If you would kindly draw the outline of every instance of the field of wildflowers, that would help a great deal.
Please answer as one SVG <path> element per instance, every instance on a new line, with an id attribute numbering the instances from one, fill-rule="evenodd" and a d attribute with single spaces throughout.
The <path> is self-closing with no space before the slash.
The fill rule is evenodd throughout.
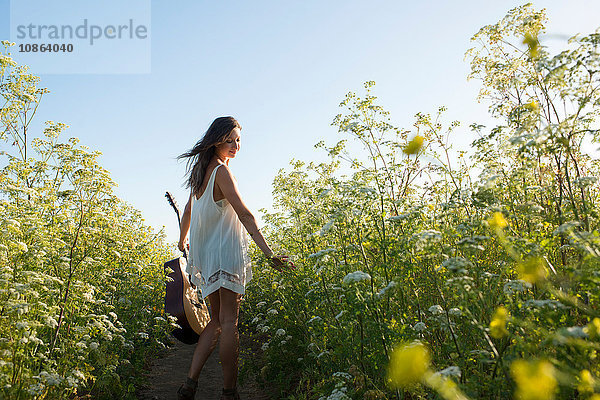
<path id="1" fill-rule="evenodd" d="M 334 400 L 339 399 L 465 398 L 574 399 L 600 399 L 598 351 L 600 347 L 600 263 L 598 160 L 590 156 L 600 137 L 595 120 L 600 109 L 600 34 L 572 38 L 569 49 L 553 56 L 536 39 L 544 32 L 545 13 L 527 5 L 511 10 L 499 23 L 483 27 L 473 38 L 473 47 L 467 54 L 472 66 L 471 78 L 481 80 L 481 98 L 490 104 L 490 112 L 499 122 L 496 127 L 470 126 L 477 137 L 469 151 L 454 149 L 451 144 L 461 125 L 457 122 L 443 123 L 444 107 L 434 115 L 417 114 L 412 129 L 398 129 L 372 94 L 373 82 L 366 82 L 364 97 L 349 92 L 333 122 L 343 138 L 331 147 L 322 142 L 315 146 L 328 152 L 331 161 L 319 164 L 294 160 L 289 171 L 281 171 L 274 182 L 275 212 L 265 214 L 271 239 L 300 266 L 296 272 L 281 274 L 259 264 L 247 294 L 245 319 L 263 346 L 258 358 L 245 368 L 257 369 L 275 398 Z M 346 139 L 362 142 L 366 154 L 348 154 Z"/>
<path id="2" fill-rule="evenodd" d="M 600 311 L 599 162 L 592 156 L 600 138 L 596 120 L 600 109 L 600 34 L 574 37 L 568 49 L 552 55 L 537 40 L 544 31 L 545 15 L 528 5 L 511 10 L 502 20 L 479 30 L 468 53 L 472 68 L 471 78 L 481 81 L 481 96 L 498 122 L 496 127 L 470 126 L 477 138 L 466 150 L 452 148 L 453 136 L 462 129 L 458 122 L 444 123 L 444 107 L 433 115 L 418 113 L 410 129 L 398 129 L 372 93 L 374 82 L 366 82 L 364 96 L 349 92 L 333 122 L 343 137 L 336 145 L 317 144 L 331 158 L 319 164 L 294 160 L 289 171 L 280 171 L 274 182 L 275 212 L 266 213 L 266 232 L 282 253 L 291 254 L 298 270 L 281 274 L 258 261 L 244 304 L 244 321 L 259 343 L 242 369 L 255 371 L 274 398 L 333 400 L 338 399 L 499 398 L 600 400 Z M 49 122 L 42 139 L 27 140 L 28 125 L 46 90 L 38 88 L 39 79 L 11 60 L 8 43 L 0 55 L 1 139 L 8 144 L 0 173 L 0 263 L 0 398 L 69 398 L 89 394 L 95 398 L 133 398 L 145 358 L 163 345 L 171 323 L 162 311 L 165 278 L 159 266 L 173 255 L 161 236 L 143 224 L 140 214 L 115 196 L 109 173 L 96 163 L 98 154 L 77 144 L 77 140 L 59 141 L 64 124 Z M 366 153 L 349 154 L 346 140 L 360 141 Z"/>
<path id="3" fill-rule="evenodd" d="M 161 264 L 172 257 L 172 251 L 164 242 L 163 237 L 144 225 L 140 213 L 117 198 L 113 192 L 114 184 L 108 172 L 97 163 L 98 153 L 79 145 L 76 138 L 63 142 L 58 138 L 65 124 L 48 122 L 42 138 L 31 140 L 27 138 L 29 124 L 46 89 L 38 89 L 39 79 L 28 73 L 27 67 L 17 65 L 10 56 L 8 43 L 4 42 L 5 49 L 0 55 L 0 91 L 4 100 L 0 113 L 2 128 L 0 138 L 8 145 L 2 153 L 2 168 L 0 172 L 0 262 L 2 266 L 0 274 L 0 399 L 71 398 L 91 393 L 92 398 L 135 398 L 135 389 L 148 356 L 164 346 L 170 322 L 163 312 L 164 278 Z"/>

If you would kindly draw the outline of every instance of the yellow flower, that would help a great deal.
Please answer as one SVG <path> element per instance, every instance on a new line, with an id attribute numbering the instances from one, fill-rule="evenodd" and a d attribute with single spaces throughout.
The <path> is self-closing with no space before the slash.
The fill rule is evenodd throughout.
<path id="1" fill-rule="evenodd" d="M 553 400 L 557 385 L 554 375 L 554 367 L 547 361 L 530 362 L 522 360 L 518 360 L 513 362 L 510 368 L 512 376 L 516 383 L 516 390 L 515 394 L 517 399 L 524 400 Z"/>
<path id="2" fill-rule="evenodd" d="M 600 318 L 594 318 L 584 329 L 585 333 L 592 339 L 596 339 L 596 338 L 600 337 Z"/>
<path id="3" fill-rule="evenodd" d="M 404 153 L 408 155 L 413 155 L 419 152 L 419 151 L 422 147 L 424 142 L 424 137 L 419 135 L 417 135 L 411 140 L 410 140 L 403 150 Z"/>
<path id="4" fill-rule="evenodd" d="M 579 376 L 577 390 L 581 393 L 592 393 L 594 390 L 594 379 L 590 372 L 586 369 L 585 369 L 581 371 Z"/>
<path id="5" fill-rule="evenodd" d="M 528 50 L 531 58 L 537 58 L 539 54 L 539 42 L 536 36 L 531 35 L 530 33 L 526 33 L 522 44 L 526 44 L 528 46 Z"/>
<path id="6" fill-rule="evenodd" d="M 423 344 L 416 342 L 407 345 L 405 344 L 398 345 L 391 354 L 388 373 L 388 383 L 394 388 L 399 388 L 408 387 L 420 382 L 428 370 L 430 362 L 430 356 L 428 351 Z"/>
<path id="7" fill-rule="evenodd" d="M 534 100 L 524 105 L 524 107 L 528 110 L 533 112 L 537 112 L 539 109 L 539 104 Z"/>
<path id="8" fill-rule="evenodd" d="M 509 314 L 506 308 L 501 306 L 497 308 L 493 316 L 489 327 L 490 331 L 490 335 L 494 338 L 499 339 L 505 336 L 509 333 L 506 327 L 507 322 Z"/>
<path id="9" fill-rule="evenodd" d="M 508 226 L 508 224 L 506 220 L 501 212 L 494 212 L 494 213 L 491 218 L 488 219 L 488 222 L 489 226 L 495 229 L 500 228 L 500 229 L 504 228 Z"/>
<path id="10" fill-rule="evenodd" d="M 535 257 L 533 257 L 526 260 L 518 265 L 517 270 L 519 274 L 520 279 L 524 280 L 531 283 L 535 283 L 546 278 L 547 274 L 547 270 L 544 264 L 543 259 Z"/>

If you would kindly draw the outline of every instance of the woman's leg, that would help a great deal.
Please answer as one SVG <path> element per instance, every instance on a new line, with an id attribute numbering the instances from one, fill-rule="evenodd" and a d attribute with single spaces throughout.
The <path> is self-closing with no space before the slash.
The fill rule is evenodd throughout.
<path id="1" fill-rule="evenodd" d="M 206 361 L 212 352 L 216 345 L 221 329 L 219 321 L 221 308 L 219 290 L 209 295 L 208 296 L 211 312 L 211 319 L 200 335 L 194 354 L 191 365 L 189 370 L 188 377 L 194 380 L 198 379 L 200 372 Z"/>
<path id="2" fill-rule="evenodd" d="M 238 321 L 239 307 L 241 299 L 241 295 L 225 288 L 219 289 L 220 297 L 220 311 L 219 318 L 221 326 L 221 338 L 219 350 L 224 379 L 224 389 L 231 389 L 235 388 L 237 383 L 238 367 L 239 341 L 238 329 L 237 325 Z"/>

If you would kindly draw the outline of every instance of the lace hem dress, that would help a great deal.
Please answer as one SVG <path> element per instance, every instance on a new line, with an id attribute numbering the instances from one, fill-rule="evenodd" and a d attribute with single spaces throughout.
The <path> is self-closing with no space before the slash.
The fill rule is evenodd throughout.
<path id="1" fill-rule="evenodd" d="M 251 264 L 248 254 L 248 240 L 245 230 L 233 208 L 226 199 L 215 202 L 213 195 L 216 172 L 222 163 L 213 169 L 206 188 L 200 198 L 192 197 L 192 204 L 190 226 L 190 248 L 186 272 L 190 274 L 192 283 L 200 288 L 203 299 L 222 287 L 244 295 L 246 285 L 252 278 Z"/>

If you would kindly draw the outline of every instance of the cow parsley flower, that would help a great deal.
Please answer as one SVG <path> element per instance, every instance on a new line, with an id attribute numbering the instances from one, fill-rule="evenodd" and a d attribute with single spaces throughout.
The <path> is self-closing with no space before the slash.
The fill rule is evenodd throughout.
<path id="1" fill-rule="evenodd" d="M 444 313 L 444 312 L 443 308 L 439 305 L 435 305 L 430 307 L 429 307 L 428 311 L 434 315 L 440 315 Z"/>
<path id="2" fill-rule="evenodd" d="M 360 271 L 356 271 L 346 275 L 343 279 L 343 283 L 346 285 L 351 285 L 349 284 L 357 283 L 363 281 L 371 280 L 371 276 L 367 273 Z"/>

